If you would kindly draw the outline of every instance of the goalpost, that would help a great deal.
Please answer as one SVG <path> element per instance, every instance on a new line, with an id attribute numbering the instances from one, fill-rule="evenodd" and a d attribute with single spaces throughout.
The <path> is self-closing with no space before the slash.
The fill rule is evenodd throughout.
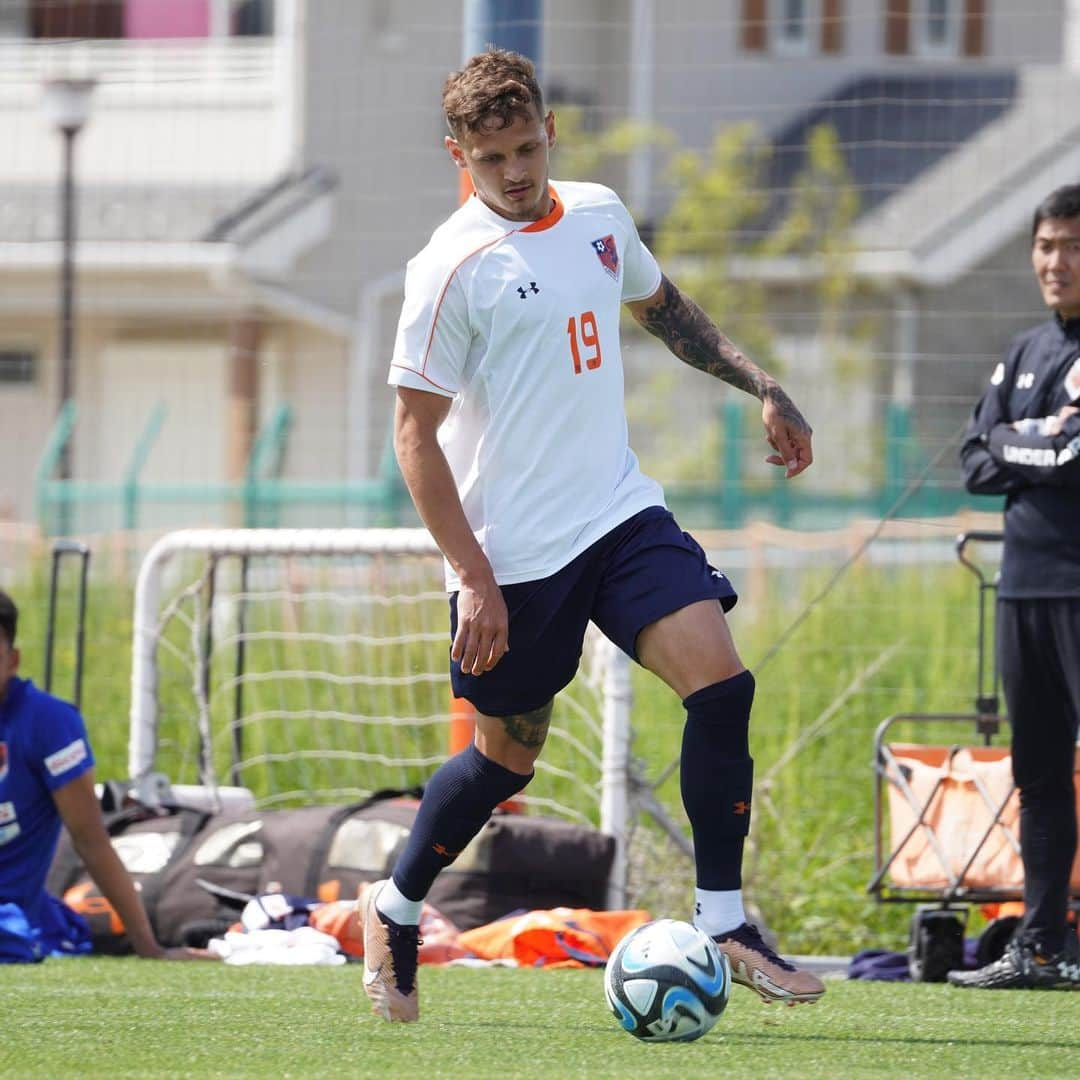
<path id="1" fill-rule="evenodd" d="M 199 785 L 218 806 L 236 789 L 248 790 L 258 806 L 351 801 L 383 789 L 421 786 L 447 755 L 452 712 L 448 665 L 448 614 L 439 549 L 424 529 L 206 529 L 169 533 L 151 548 L 139 569 L 135 597 L 128 770 L 142 799 L 152 800 L 163 785 Z M 633 822 L 629 659 L 591 626 L 578 676 L 556 699 L 549 736 L 533 781 L 520 798 L 527 809 L 598 827 L 616 838 L 617 852 L 609 889 L 610 907 L 641 901 L 644 893 L 630 881 Z"/>

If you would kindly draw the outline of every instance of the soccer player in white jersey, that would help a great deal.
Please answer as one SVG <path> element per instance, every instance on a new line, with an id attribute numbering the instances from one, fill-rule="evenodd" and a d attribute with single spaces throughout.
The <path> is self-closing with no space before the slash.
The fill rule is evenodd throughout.
<path id="1" fill-rule="evenodd" d="M 443 765 L 428 783 L 410 838 L 389 879 L 372 885 L 365 897 L 365 987 L 377 1015 L 389 1020 L 417 1020 L 417 929 L 422 903 L 435 878 L 480 830 L 496 806 L 528 785 L 547 733 L 554 695 L 575 675 L 588 620 L 673 689 L 688 711 L 681 752 L 681 793 L 693 831 L 697 884 L 694 922 L 715 938 L 731 960 L 734 977 L 768 1001 L 813 1002 L 825 991 L 821 981 L 777 955 L 746 920 L 741 893 L 741 860 L 749 824 L 752 776 L 747 734 L 755 680 L 739 659 L 724 614 L 737 600 L 731 585 L 667 511 L 660 486 L 642 474 L 628 445 L 619 333 L 621 304 L 682 361 L 760 398 L 770 462 L 795 477 L 812 463 L 811 428 L 777 382 L 753 363 L 662 273 L 619 198 L 605 186 L 549 180 L 549 152 L 555 141 L 555 116 L 545 111 L 532 64 L 517 54 L 493 49 L 474 57 L 445 83 L 443 98 L 449 155 L 470 177 L 475 192 L 436 232 L 410 264 L 389 381 L 397 388 L 394 449 L 417 510 L 445 555 L 450 596 L 452 687 L 479 711 L 474 743 Z"/>

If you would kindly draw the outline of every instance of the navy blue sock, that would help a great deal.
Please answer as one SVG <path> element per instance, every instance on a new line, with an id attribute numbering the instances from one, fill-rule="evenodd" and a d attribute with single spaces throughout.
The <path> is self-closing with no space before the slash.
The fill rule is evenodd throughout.
<path id="1" fill-rule="evenodd" d="M 509 770 L 481 754 L 473 743 L 444 763 L 435 773 L 425 788 L 420 807 L 406 845 L 393 870 L 393 881 L 404 896 L 413 900 L 422 900 L 427 894 L 438 873 L 452 862 L 473 837 L 479 832 L 497 806 L 527 785 L 533 774 L 523 775 Z"/>
<path id="2" fill-rule="evenodd" d="M 749 752 L 748 727 L 756 680 L 748 670 L 733 677 L 698 690 L 683 701 L 688 713 L 682 743 L 680 776 L 682 800 L 692 827 L 698 888 L 719 891 L 740 889 L 744 841 L 749 831 L 753 765 Z"/>

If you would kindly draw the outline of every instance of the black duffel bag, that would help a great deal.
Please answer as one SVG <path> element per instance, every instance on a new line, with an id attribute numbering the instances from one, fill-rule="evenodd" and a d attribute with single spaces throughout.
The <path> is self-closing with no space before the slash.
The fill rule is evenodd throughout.
<path id="1" fill-rule="evenodd" d="M 615 838 L 592 828 L 558 819 L 497 811 L 456 860 L 438 876 L 427 899 L 461 930 L 472 929 L 520 910 L 547 909 L 561 906 L 606 910 L 608 882 L 615 854 Z"/>
<path id="2" fill-rule="evenodd" d="M 388 876 L 409 835 L 419 803 L 419 789 L 381 791 L 361 803 L 284 809 L 246 809 L 213 814 L 177 807 L 152 811 L 137 806 L 110 816 L 107 822 L 116 849 L 136 882 L 156 936 L 163 945 L 201 946 L 233 925 L 244 897 L 279 892 L 311 900 L 355 899 L 362 885 Z M 591 828 L 545 817 L 497 812 L 451 866 L 440 873 L 427 899 L 461 930 L 471 929 L 516 911 L 566 906 L 604 910 L 615 839 Z M 65 836 L 50 871 L 48 888 L 88 918 L 97 952 L 130 952 L 130 944 L 108 902 L 100 895 Z"/>

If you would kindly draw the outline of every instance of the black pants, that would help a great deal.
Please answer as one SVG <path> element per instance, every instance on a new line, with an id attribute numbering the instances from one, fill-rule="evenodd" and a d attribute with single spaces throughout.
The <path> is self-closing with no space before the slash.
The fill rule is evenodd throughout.
<path id="1" fill-rule="evenodd" d="M 1077 845 L 1077 819 L 1073 777 L 1080 712 L 1080 598 L 1000 600 L 997 607 L 997 649 L 1012 732 L 1012 766 L 1020 797 L 1020 824 L 1024 882 L 1025 915 L 1020 929 L 1025 938 L 1054 953 L 1063 946 L 1069 895 L 1069 879 Z"/>

